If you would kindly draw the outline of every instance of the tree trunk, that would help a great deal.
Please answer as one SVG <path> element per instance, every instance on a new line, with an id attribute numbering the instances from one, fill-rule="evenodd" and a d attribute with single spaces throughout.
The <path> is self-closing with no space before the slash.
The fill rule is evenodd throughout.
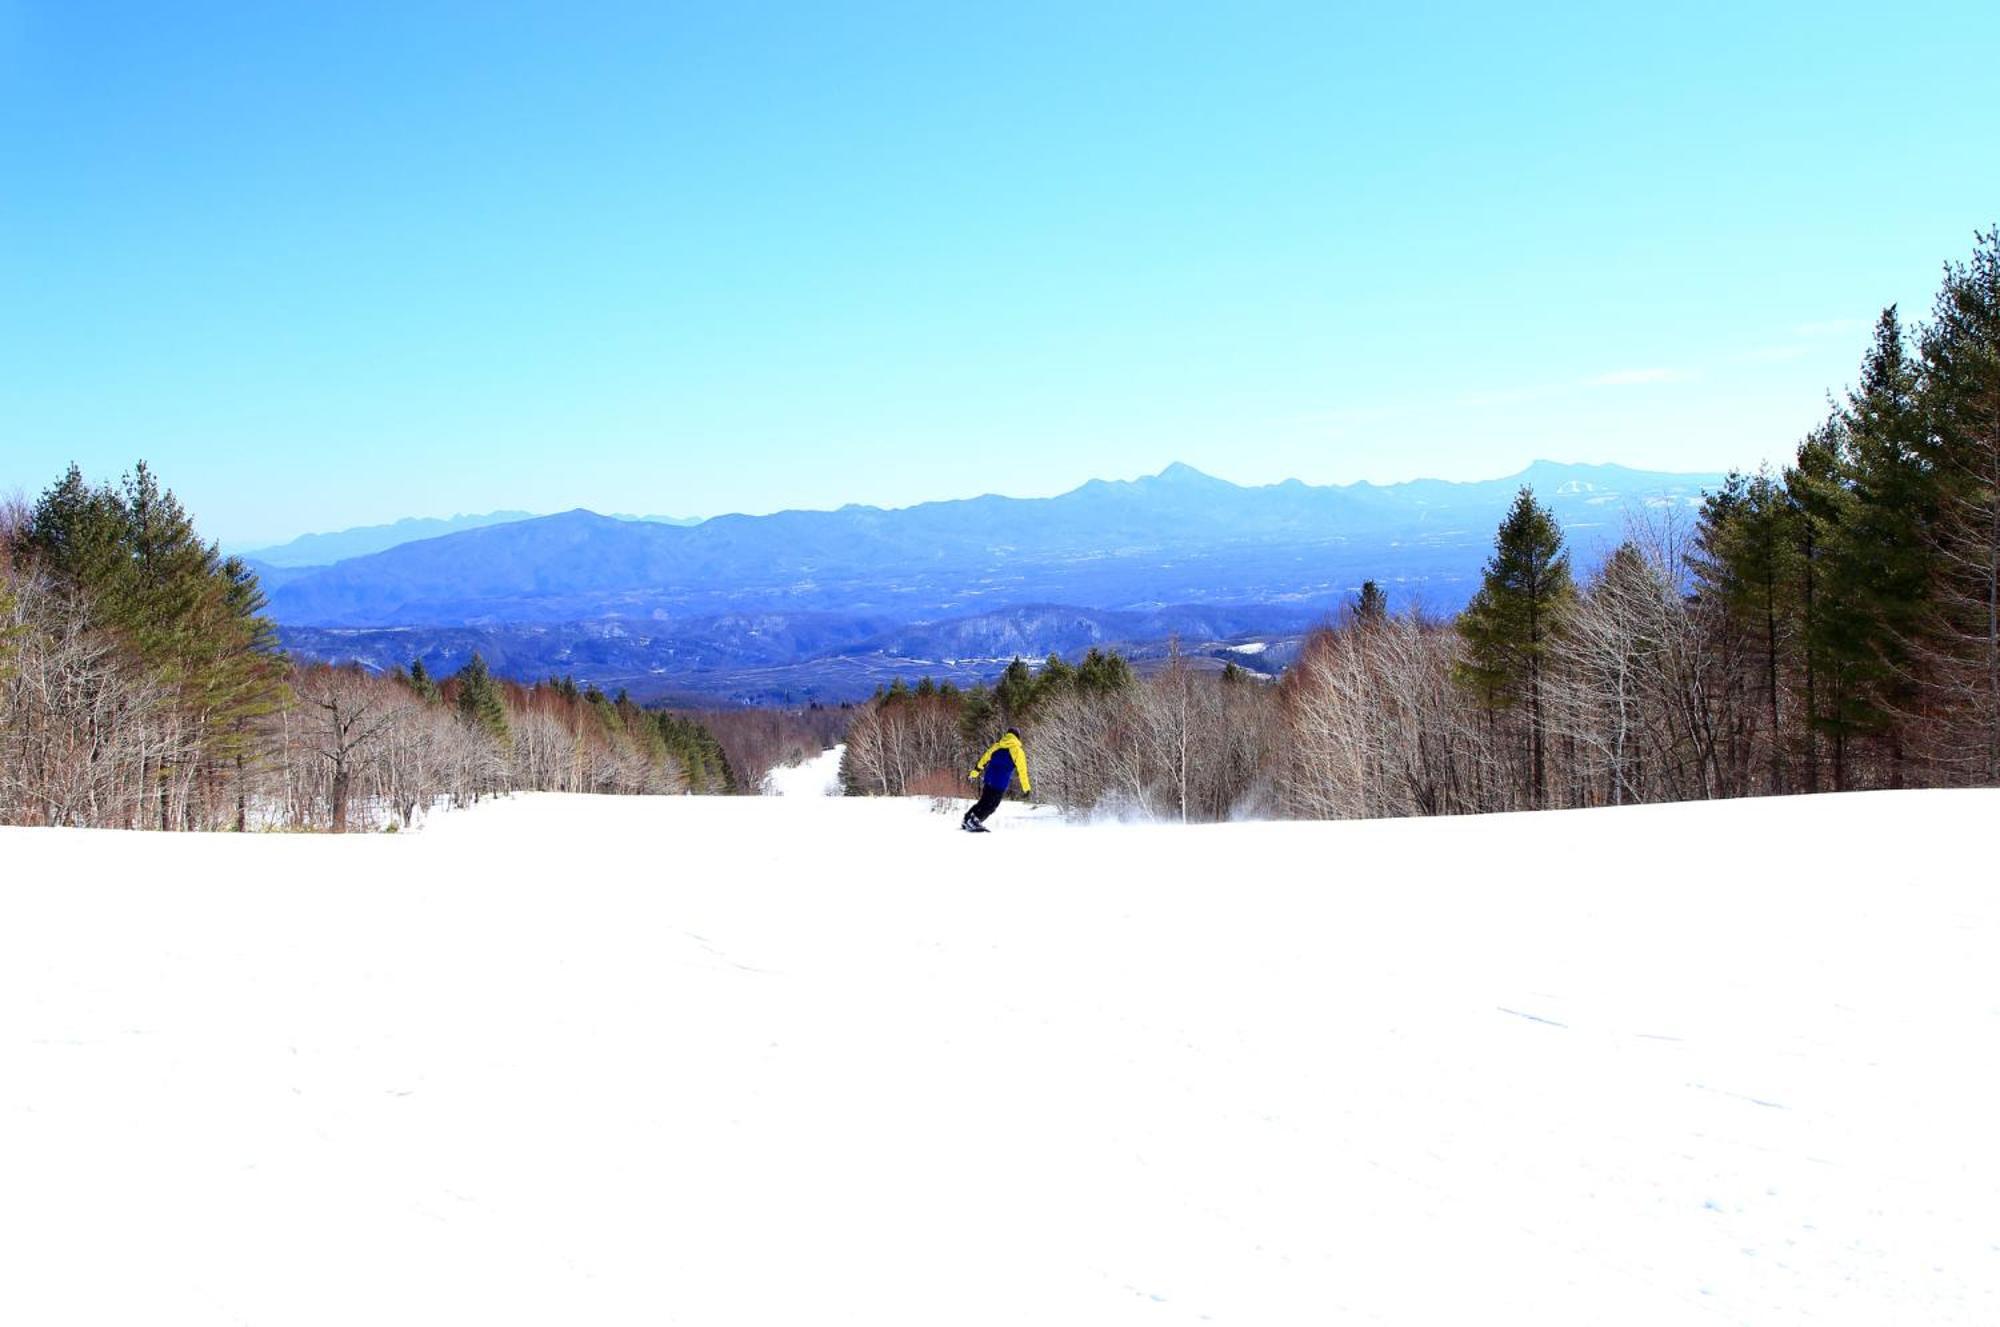
<path id="1" fill-rule="evenodd" d="M 1815 623 L 1814 578 L 1812 569 L 1813 543 L 1809 534 L 1804 549 L 1803 618 L 1802 629 L 1804 649 L 1805 687 L 1806 791 L 1813 794 L 1820 791 L 1820 764 L 1818 744 L 1818 712 L 1816 694 L 1816 653 L 1813 642 Z"/>
<path id="2" fill-rule="evenodd" d="M 1995 486 L 1988 493 L 1989 519 L 1988 556 L 1986 571 L 1987 623 L 1986 649 L 1988 704 L 1987 726 L 1986 781 L 1988 785 L 2000 784 L 2000 476 L 1996 476 Z"/>
<path id="3" fill-rule="evenodd" d="M 332 820 L 332 833 L 344 833 L 347 827 L 349 791 L 351 775 L 343 763 L 336 767 L 331 780 L 330 793 Z"/>
<path id="4" fill-rule="evenodd" d="M 1783 737 L 1780 720 L 1777 616 L 1775 602 L 1775 584 L 1767 578 L 1766 587 L 1767 653 L 1767 684 L 1769 707 L 1772 793 L 1781 795 L 1787 791 Z"/>

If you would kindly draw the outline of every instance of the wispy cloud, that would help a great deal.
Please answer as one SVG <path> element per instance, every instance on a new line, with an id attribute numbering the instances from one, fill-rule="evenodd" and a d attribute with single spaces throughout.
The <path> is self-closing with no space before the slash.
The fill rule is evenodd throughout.
<path id="1" fill-rule="evenodd" d="M 1691 375 L 1682 370 L 1667 368 L 1641 368 L 1611 371 L 1583 379 L 1583 386 L 1627 386 L 1686 381 Z"/>

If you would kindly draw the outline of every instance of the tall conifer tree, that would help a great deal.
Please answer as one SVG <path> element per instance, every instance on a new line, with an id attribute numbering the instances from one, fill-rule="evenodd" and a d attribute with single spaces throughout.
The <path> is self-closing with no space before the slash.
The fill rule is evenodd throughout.
<path id="1" fill-rule="evenodd" d="M 1790 526 L 1794 511 L 1782 484 L 1765 471 L 1750 476 L 1732 471 L 1721 491 L 1707 496 L 1703 506 L 1692 565 L 1699 588 L 1720 603 L 1733 627 L 1754 644 L 1768 729 L 1770 791 L 1787 792 L 1786 741 L 1781 702 L 1781 673 L 1794 618 L 1795 554 Z"/>
<path id="2" fill-rule="evenodd" d="M 1353 616 L 1356 622 L 1365 625 L 1379 625 L 1388 619 L 1388 602 L 1386 594 L 1377 582 L 1371 579 L 1362 584 L 1353 608 Z"/>
<path id="3" fill-rule="evenodd" d="M 1917 365 L 1908 355 L 1895 306 L 1882 312 L 1858 385 L 1847 402 L 1847 466 L 1854 499 L 1839 547 L 1838 563 L 1854 610 L 1851 642 L 1857 685 L 1854 719 L 1857 728 L 1887 745 L 1891 787 L 1903 786 L 1907 761 L 1905 730 L 1916 703 L 1913 644 L 1926 610 L 1931 569 L 1929 543 L 1936 510 L 1936 491 L 1926 459 Z"/>
<path id="4" fill-rule="evenodd" d="M 468 663 L 454 675 L 453 681 L 457 684 L 457 706 L 461 716 L 504 744 L 509 738 L 509 728 L 506 708 L 499 689 L 481 655 L 475 651 Z M 603 693 L 597 692 L 597 701 L 604 702 Z"/>
<path id="5" fill-rule="evenodd" d="M 1546 801 L 1546 734 L 1544 692 L 1547 655 L 1561 635 L 1576 592 L 1563 536 L 1551 513 L 1534 500 L 1532 489 L 1524 486 L 1497 532 L 1494 554 L 1486 566 L 1481 587 L 1459 620 L 1459 630 L 1468 647 L 1460 675 L 1493 711 L 1525 702 L 1528 712 L 1531 805 L 1541 807 Z"/>
<path id="6" fill-rule="evenodd" d="M 1932 318 L 1921 339 L 1926 446 L 1939 491 L 1939 513 L 1933 539 L 1939 582 L 1925 641 L 1936 666 L 1929 681 L 1944 723 L 1974 739 L 1956 742 L 1960 766 L 1989 784 L 2000 784 L 2000 226 L 1976 235 L 1976 248 L 1969 262 L 1947 264 Z"/>
<path id="7" fill-rule="evenodd" d="M 1786 469 L 1784 479 L 1796 565 L 1806 726 L 1804 759 L 1806 792 L 1820 791 L 1821 737 L 1827 739 L 1835 790 L 1846 788 L 1848 736 L 1859 727 L 1855 715 L 1855 656 L 1860 633 L 1854 622 L 1860 612 L 1839 555 L 1854 499 L 1842 476 L 1847 427 L 1837 413 L 1800 443 L 1793 466 Z"/>

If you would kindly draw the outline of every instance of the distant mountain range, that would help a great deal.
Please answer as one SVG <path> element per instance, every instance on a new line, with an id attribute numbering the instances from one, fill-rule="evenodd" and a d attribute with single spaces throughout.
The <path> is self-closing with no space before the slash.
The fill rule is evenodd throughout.
<path id="1" fill-rule="evenodd" d="M 1117 643 L 1144 655 L 1171 634 L 1200 647 L 1253 639 L 1280 646 L 1241 655 L 1244 664 L 1282 662 L 1285 642 L 1349 601 L 1364 578 L 1382 582 L 1395 604 L 1453 613 L 1469 598 L 1504 510 L 1525 483 L 1555 512 L 1584 566 L 1618 541 L 1631 514 L 1694 504 L 1723 477 L 1538 461 L 1520 474 L 1474 484 L 1427 480 L 1384 486 L 1234 485 L 1179 464 L 1135 481 L 1094 481 L 1051 499 L 984 497 L 891 510 L 869 507 L 724 516 L 685 526 L 602 516 L 586 511 L 480 524 L 311 568 L 281 567 L 264 581 L 287 646 L 302 653 L 387 666 L 421 655 L 434 671 L 450 671 L 476 648 L 503 674 L 527 677 L 562 671 L 648 697 L 673 693 L 735 700 L 832 699 L 864 693 L 893 673 L 979 679 L 1010 658 Z"/>
<path id="2" fill-rule="evenodd" d="M 283 569 L 318 568 L 347 559 L 364 556 L 408 543 L 474 528 L 533 519 L 536 514 L 524 511 L 498 511 L 482 514 L 461 514 L 446 518 L 404 518 L 389 524 L 359 527 L 336 532 L 305 534 L 277 546 L 244 550 L 240 555 L 261 567 Z M 621 516 L 616 519 L 680 525 L 698 524 L 698 519 L 657 516 Z M 271 577 L 264 577 L 268 589 L 272 583 Z"/>

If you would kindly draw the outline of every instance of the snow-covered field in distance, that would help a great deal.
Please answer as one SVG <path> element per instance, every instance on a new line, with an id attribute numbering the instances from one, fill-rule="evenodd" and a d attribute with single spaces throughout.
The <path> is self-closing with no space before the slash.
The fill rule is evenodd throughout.
<path id="1" fill-rule="evenodd" d="M 0 1320 L 22 1323 L 685 1323 L 689 1324 L 1990 1323 L 2000 1320 L 2000 914 L 1990 848 L 2000 793 L 1906 793 L 1395 823 L 1069 827 L 1000 810 L 991 836 L 964 835 L 918 800 L 519 797 L 440 818 L 422 834 L 332 838 L 0 830 Z"/>

